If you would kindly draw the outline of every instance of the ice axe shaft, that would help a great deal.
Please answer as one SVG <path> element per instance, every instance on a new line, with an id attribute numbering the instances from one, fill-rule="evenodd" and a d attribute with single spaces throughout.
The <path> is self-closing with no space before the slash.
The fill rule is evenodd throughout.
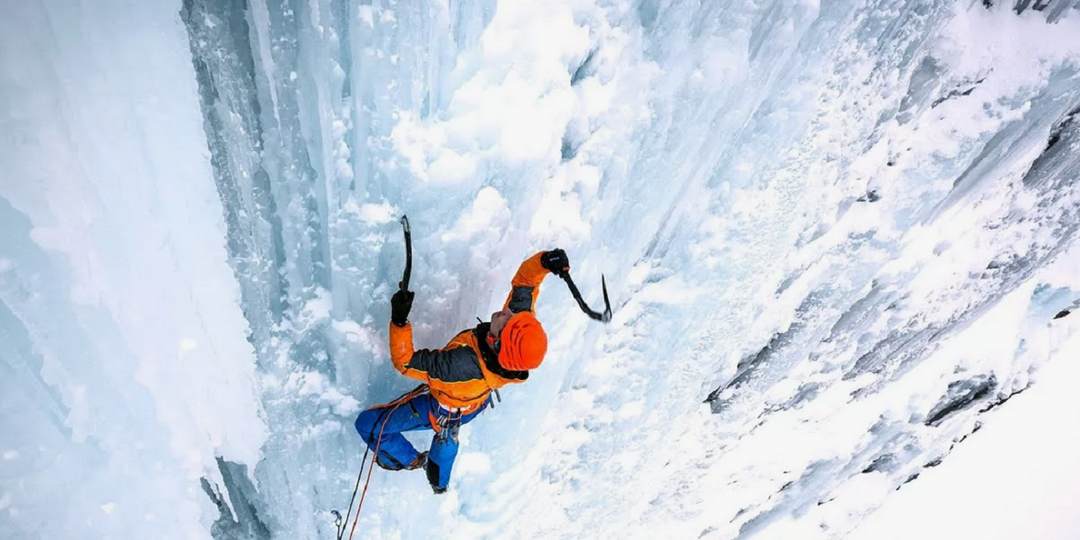
<path id="1" fill-rule="evenodd" d="M 411 231 L 409 222 L 407 216 L 403 215 L 400 220 L 403 227 L 406 250 L 406 263 L 403 278 L 399 283 L 399 290 L 408 291 L 411 274 L 412 261 L 411 238 Z"/>
<path id="2" fill-rule="evenodd" d="M 592 310 L 583 299 L 580 292 L 576 286 L 568 272 L 564 272 L 559 275 L 567 284 L 574 298 L 577 302 L 579 306 L 590 318 L 606 323 L 610 322 L 612 316 L 612 312 L 606 287 L 606 281 L 602 274 L 602 287 L 605 306 L 605 311 L 602 313 Z"/>

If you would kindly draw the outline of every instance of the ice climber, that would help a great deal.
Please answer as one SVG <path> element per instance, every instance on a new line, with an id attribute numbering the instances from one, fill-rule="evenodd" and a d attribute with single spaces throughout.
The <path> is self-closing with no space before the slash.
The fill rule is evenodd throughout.
<path id="1" fill-rule="evenodd" d="M 512 288 L 502 310 L 492 314 L 490 323 L 483 322 L 456 335 L 441 349 L 414 349 L 411 326 L 408 319 L 415 293 L 400 289 L 391 299 L 392 310 L 389 337 L 392 363 L 403 375 L 424 382 L 420 387 L 397 400 L 362 411 L 355 422 L 356 431 L 376 454 L 376 464 L 387 470 L 411 470 L 423 467 L 432 488 L 436 494 L 446 492 L 457 451 L 459 427 L 477 417 L 491 401 L 493 391 L 509 383 L 521 383 L 527 380 L 530 370 L 540 367 L 547 349 L 547 337 L 533 310 L 541 282 L 550 272 L 561 276 L 570 270 L 568 258 L 562 249 L 537 253 L 523 262 L 512 280 Z M 435 431 L 429 452 L 418 452 L 401 432 L 429 429 Z"/>

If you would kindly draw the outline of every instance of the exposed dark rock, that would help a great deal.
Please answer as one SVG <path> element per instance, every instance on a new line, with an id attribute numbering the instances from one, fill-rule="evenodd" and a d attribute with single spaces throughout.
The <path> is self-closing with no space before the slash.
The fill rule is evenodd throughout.
<path id="1" fill-rule="evenodd" d="M 868 202 L 872 203 L 880 200 L 880 197 L 876 191 L 877 190 L 868 190 L 866 194 L 856 200 L 859 202 Z M 892 163 L 890 161 L 890 166 Z"/>
<path id="2" fill-rule="evenodd" d="M 931 103 L 931 108 L 935 108 L 942 103 L 950 99 L 957 97 L 961 97 L 970 95 L 978 85 L 985 81 L 985 77 L 977 80 L 966 88 L 962 89 L 959 88 L 952 90 L 944 96 L 938 98 Z"/>
<path id="3" fill-rule="evenodd" d="M 200 479 L 201 487 L 220 512 L 220 516 L 211 527 L 211 536 L 217 540 L 269 540 L 272 536 L 268 526 L 261 517 L 256 505 L 257 492 L 247 476 L 247 467 L 217 458 L 217 462 L 232 506 L 232 511 L 227 504 L 223 494 L 205 478 Z"/>
<path id="4" fill-rule="evenodd" d="M 1071 111 L 1061 120 L 1052 127 L 1044 152 L 1048 150 L 1060 142 L 1063 131 L 1073 123 L 1080 112 L 1080 107 Z"/>
<path id="5" fill-rule="evenodd" d="M 879 472 L 886 472 L 894 470 L 896 466 L 896 457 L 892 454 L 886 454 L 879 456 L 869 465 L 865 469 L 861 471 L 862 473 Z"/>
<path id="6" fill-rule="evenodd" d="M 710 393 L 705 402 L 710 403 L 714 413 L 718 413 L 724 405 L 719 398 L 720 393 L 726 389 L 740 386 L 750 380 L 757 371 L 768 359 L 790 343 L 795 335 L 804 327 L 801 323 L 795 322 L 784 332 L 775 334 L 767 344 L 755 354 L 744 357 L 738 364 L 735 377 L 729 382 L 717 388 Z"/>
<path id="7" fill-rule="evenodd" d="M 997 385 L 996 377 L 992 375 L 988 377 L 982 376 L 971 379 L 953 382 L 949 386 L 946 394 L 938 404 L 930 412 L 924 424 L 928 426 L 938 426 L 948 417 L 971 406 L 975 402 L 987 396 Z"/>
<path id="8" fill-rule="evenodd" d="M 1030 385 L 1025 387 L 1011 393 L 1003 397 L 1000 397 L 996 400 L 991 402 L 985 407 L 978 412 L 982 413 L 989 411 L 999 406 L 1007 401 L 1013 397 L 1025 391 Z M 982 426 L 979 425 L 975 428 L 977 429 Z"/>

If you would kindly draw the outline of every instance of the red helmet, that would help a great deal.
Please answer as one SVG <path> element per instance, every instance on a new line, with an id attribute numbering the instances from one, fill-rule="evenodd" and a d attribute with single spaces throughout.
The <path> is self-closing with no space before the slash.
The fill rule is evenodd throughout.
<path id="1" fill-rule="evenodd" d="M 501 348 L 499 355 L 499 364 L 504 368 L 517 371 L 523 371 L 537 368 L 543 361 L 547 348 L 547 336 L 540 323 L 531 312 L 524 311 L 513 315 L 500 334 Z"/>

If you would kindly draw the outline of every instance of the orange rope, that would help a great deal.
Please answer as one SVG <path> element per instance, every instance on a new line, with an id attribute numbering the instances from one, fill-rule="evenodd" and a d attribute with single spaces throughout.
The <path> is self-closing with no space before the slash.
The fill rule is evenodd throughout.
<path id="1" fill-rule="evenodd" d="M 378 458 L 378 452 L 385 426 L 393 412 L 404 403 L 421 394 L 426 385 L 420 385 L 415 389 L 407 393 L 396 400 L 386 405 L 387 406 L 394 405 L 385 415 L 377 438 L 373 457 L 370 463 L 367 476 L 360 500 L 357 506 L 357 511 L 350 531 L 349 540 L 352 540 L 354 535 L 361 509 L 370 483 L 375 462 Z"/>
<path id="2" fill-rule="evenodd" d="M 363 468 L 367 461 L 367 458 L 370 452 L 370 447 L 365 449 L 360 468 L 355 484 L 354 489 L 351 497 L 347 513 L 344 520 L 344 524 L 347 524 L 351 516 L 353 504 L 355 501 L 355 496 L 358 490 L 363 474 Z M 344 534 L 343 524 L 339 513 L 336 510 L 332 512 L 338 517 L 335 521 L 336 533 L 336 540 L 342 540 L 343 532 Z"/>

